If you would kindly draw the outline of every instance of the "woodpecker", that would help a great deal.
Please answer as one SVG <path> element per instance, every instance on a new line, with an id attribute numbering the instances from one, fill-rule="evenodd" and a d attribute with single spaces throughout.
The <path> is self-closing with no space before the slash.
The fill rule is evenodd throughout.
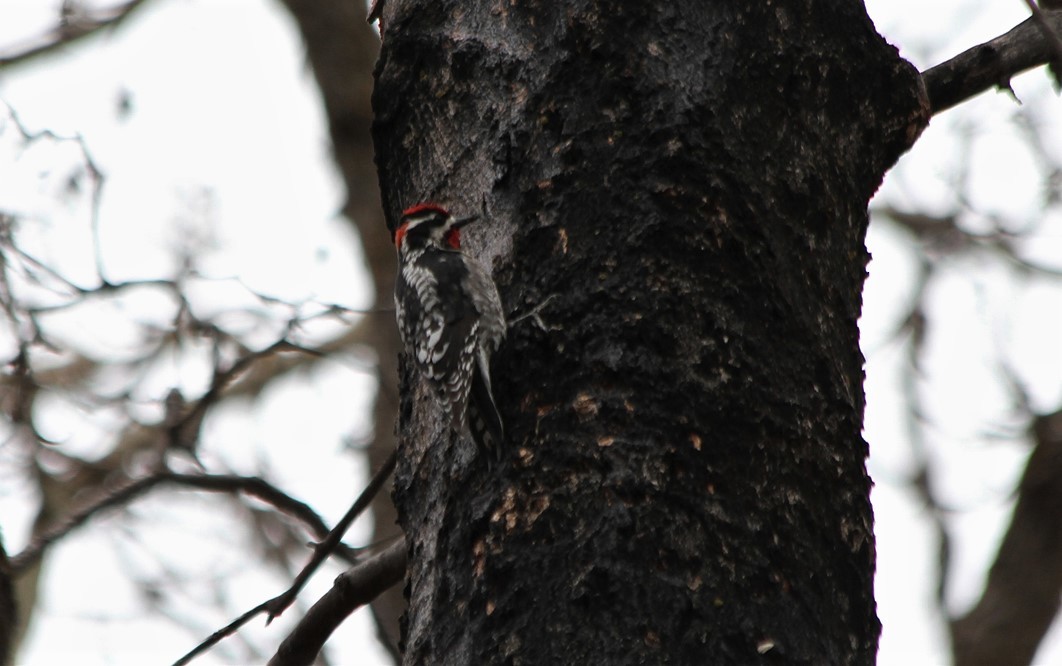
<path id="1" fill-rule="evenodd" d="M 460 229 L 476 217 L 456 218 L 438 204 L 422 203 L 406 209 L 394 234 L 399 266 L 395 292 L 397 320 L 403 344 L 420 372 L 434 389 L 454 431 L 458 433 L 469 431 L 479 448 L 500 457 L 504 438 L 503 424 L 493 396 L 490 371 L 492 355 L 504 339 L 507 327 L 497 287 L 485 267 L 461 251 Z"/>

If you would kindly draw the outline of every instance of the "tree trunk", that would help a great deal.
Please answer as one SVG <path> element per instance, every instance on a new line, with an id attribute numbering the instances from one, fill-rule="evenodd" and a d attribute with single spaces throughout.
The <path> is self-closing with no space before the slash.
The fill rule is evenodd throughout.
<path id="1" fill-rule="evenodd" d="M 18 618 L 15 601 L 14 586 L 8 558 L 0 533 L 0 666 L 6 666 L 10 661 L 15 646 L 13 640 L 17 628 Z"/>
<path id="2" fill-rule="evenodd" d="M 391 0 L 383 9 L 384 41 L 376 78 L 374 135 L 385 208 L 392 222 L 401 208 L 420 200 L 437 200 L 457 214 L 478 213 L 487 220 L 467 230 L 465 246 L 492 267 L 508 310 L 521 312 L 555 294 L 543 312 L 546 331 L 525 320 L 514 327 L 494 363 L 495 383 L 510 442 L 503 463 L 491 465 L 467 440 L 451 438 L 428 389 L 404 362 L 395 501 L 410 544 L 404 660 L 409 664 L 689 663 L 873 664 L 879 631 L 873 598 L 874 542 L 862 426 L 862 365 L 857 326 L 865 267 L 866 204 L 886 170 L 920 133 L 928 111 L 917 73 L 878 37 L 860 2 L 731 3 L 465 2 L 450 0 Z"/>

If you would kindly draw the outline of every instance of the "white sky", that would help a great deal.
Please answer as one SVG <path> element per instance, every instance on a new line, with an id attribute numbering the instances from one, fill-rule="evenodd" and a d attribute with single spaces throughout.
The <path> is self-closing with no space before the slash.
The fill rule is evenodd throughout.
<path id="1" fill-rule="evenodd" d="M 292 300 L 316 299 L 357 307 L 366 304 L 364 277 L 347 223 L 336 216 L 342 195 L 330 158 L 323 118 L 297 35 L 279 3 L 250 0 L 154 0 L 123 29 L 34 66 L 0 77 L 0 95 L 29 129 L 81 135 L 107 178 L 101 214 L 102 254 L 110 279 L 170 276 L 175 267 L 173 250 L 191 237 L 206 238 L 214 249 L 200 260 L 201 270 L 211 277 L 237 276 L 255 290 Z M 230 552 L 248 545 L 208 498 L 168 494 L 137 504 L 133 520 L 104 519 L 105 530 L 83 530 L 52 553 L 40 614 L 23 663 L 135 664 L 173 660 L 237 613 L 286 588 L 286 581 L 247 570 Z M 1044 303 L 1058 303 L 1058 288 L 1019 289 L 1004 275 L 957 263 L 932 293 L 935 336 L 926 387 L 937 421 L 930 444 L 943 472 L 938 489 L 960 511 L 953 523 L 957 550 L 950 602 L 958 610 L 975 599 L 1011 507 L 1007 500 L 1028 453 L 1020 445 L 988 441 L 984 433 L 1007 415 L 987 357 L 1001 339 L 1028 385 L 1037 407 L 1048 408 L 1062 400 L 1062 357 L 1056 348 L 1062 321 L 1044 320 Z M 866 438 L 871 442 L 879 555 L 878 604 L 884 626 L 880 665 L 945 664 L 948 644 L 931 596 L 935 556 L 926 520 L 903 482 L 911 467 L 896 367 L 904 352 L 886 337 L 911 292 L 912 256 L 897 233 L 876 224 L 867 240 L 875 257 L 865 295 L 864 346 L 868 359 Z M 265 467 L 277 472 L 278 483 L 335 521 L 365 477 L 359 459 L 341 452 L 343 438 L 361 429 L 372 383 L 356 358 L 345 358 L 273 388 L 255 405 L 234 405 L 208 420 L 204 432 L 205 454 L 250 474 Z M 892 200 L 933 209 L 950 204 L 950 176 L 958 160 L 956 132 L 977 117 L 972 177 L 981 207 L 1026 220 L 1040 210 L 1033 158 L 1023 149 L 1011 118 L 1016 106 L 1007 96 L 990 93 L 937 119 L 882 189 Z M 24 239 L 39 257 L 62 267 L 73 281 L 91 284 L 94 272 L 85 195 L 55 203 L 67 173 L 81 161 L 74 144 L 41 142 L 28 152 L 15 153 L 6 111 L 0 106 L 0 208 L 28 217 Z M 1024 4 L 963 1 L 872 0 L 867 8 L 882 32 L 922 69 L 1009 29 L 1024 17 Z M 180 553 L 179 571 L 193 581 L 207 571 L 231 584 L 227 613 L 204 613 L 204 591 L 192 585 L 171 611 L 202 629 L 195 636 L 149 615 L 122 571 L 165 577 L 157 559 L 128 545 L 140 538 L 162 545 L 199 544 Z M 122 323 L 132 309 L 147 318 L 165 318 L 166 304 L 150 297 L 131 297 L 125 309 L 76 317 L 79 345 L 94 351 L 135 344 L 135 328 Z M 55 2 L 0 0 L 0 46 L 20 42 L 51 24 Z M 11 459 L 0 449 L 0 520 L 9 551 L 18 552 L 28 535 L 28 509 L 11 481 Z M 358 612 L 329 644 L 337 663 L 383 664 L 366 613 Z M 51 425 L 75 452 L 90 454 L 106 436 L 106 423 L 77 421 L 78 407 L 55 402 L 52 408 L 69 415 Z M 174 362 L 146 384 L 145 404 L 163 395 L 175 383 L 191 393 L 205 384 L 204 364 Z M 1041 71 L 1016 79 L 1018 95 L 1050 119 L 1062 117 Z M 248 298 L 238 285 L 204 285 L 203 307 L 242 303 Z M 1062 257 L 1059 220 L 1029 256 Z M 283 620 L 266 629 L 252 622 L 249 640 L 268 647 L 286 634 Z M 203 665 L 239 658 L 238 638 L 200 660 Z M 1062 631 L 1057 631 L 1038 661 L 1062 664 Z M 320 574 L 303 597 L 311 601 L 328 587 L 335 570 Z M 133 113 L 121 119 L 116 106 L 124 93 L 130 95 Z M 1008 319 L 1000 319 L 995 304 L 1017 302 Z M 333 460 L 327 469 L 305 467 L 304 461 Z"/>

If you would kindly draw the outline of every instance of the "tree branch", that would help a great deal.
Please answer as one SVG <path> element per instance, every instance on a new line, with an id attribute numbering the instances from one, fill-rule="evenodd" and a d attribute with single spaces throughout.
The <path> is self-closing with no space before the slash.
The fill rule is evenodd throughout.
<path id="1" fill-rule="evenodd" d="M 329 533 L 323 520 L 306 504 L 293 498 L 261 478 L 227 475 L 182 474 L 165 471 L 140 478 L 103 492 L 101 496 L 73 513 L 57 525 L 35 536 L 27 547 L 11 559 L 11 570 L 17 576 L 38 561 L 48 547 L 82 525 L 99 512 L 129 503 L 157 487 L 170 484 L 214 492 L 241 493 L 256 498 L 301 521 L 318 537 Z M 345 553 L 345 559 L 353 560 L 352 553 Z"/>
<path id="2" fill-rule="evenodd" d="M 333 552 L 352 523 L 369 505 L 389 477 L 396 464 L 397 452 L 393 450 L 385 463 L 377 472 L 347 512 L 321 542 L 316 545 L 312 557 L 286 592 L 268 602 L 268 623 L 283 613 L 294 601 L 298 593 L 323 561 Z"/>
<path id="3" fill-rule="evenodd" d="M 268 662 L 268 666 L 292 666 L 311 665 L 332 632 L 355 610 L 370 601 L 401 580 L 406 568 L 407 546 L 405 538 L 401 538 L 386 549 L 366 562 L 353 566 L 336 579 L 332 588 L 314 604 L 282 643 L 273 658 Z"/>
<path id="4" fill-rule="evenodd" d="M 974 609 L 950 625 L 956 666 L 1017 666 L 1031 663 L 1038 647 L 1058 611 L 1062 582 L 1062 480 L 1062 410 L 1049 415 L 1035 417 L 1029 433 L 1035 444 L 1018 489 L 1018 498 L 1013 517 L 990 572 L 984 593 Z"/>
<path id="5" fill-rule="evenodd" d="M 930 98 L 931 112 L 935 115 L 993 87 L 998 87 L 1009 90 L 1011 77 L 1031 68 L 1049 63 L 1058 58 L 1051 42 L 1045 36 L 1045 32 L 1034 18 L 1029 18 L 1005 34 L 981 45 L 976 46 L 949 60 L 925 71 L 922 75 Z M 1053 11 L 1041 14 L 1044 21 L 1054 35 L 1062 33 L 1062 12 Z"/>
<path id="6" fill-rule="evenodd" d="M 175 662 L 173 666 L 182 666 L 188 663 L 220 641 L 234 633 L 251 619 L 263 612 L 267 613 L 267 623 L 282 614 L 293 602 L 307 581 L 327 557 L 333 552 L 352 523 L 370 504 L 393 470 L 396 462 L 397 454 L 393 452 L 378 471 L 344 516 L 322 541 L 315 546 L 313 555 L 287 590 L 281 594 L 258 605 L 240 616 L 228 625 L 217 631 Z"/>
<path id="7" fill-rule="evenodd" d="M 0 56 L 0 69 L 13 65 L 20 64 L 35 57 L 48 53 L 92 35 L 104 29 L 117 27 L 140 7 L 145 4 L 147 0 L 130 0 L 117 6 L 93 10 L 83 7 L 78 15 L 68 19 L 61 18 L 58 25 L 36 39 L 34 45 L 13 49 L 6 54 Z"/>

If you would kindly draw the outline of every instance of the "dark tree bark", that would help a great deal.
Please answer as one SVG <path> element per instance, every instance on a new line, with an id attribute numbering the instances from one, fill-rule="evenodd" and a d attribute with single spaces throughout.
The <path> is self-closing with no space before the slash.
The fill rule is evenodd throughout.
<path id="1" fill-rule="evenodd" d="M 865 268 L 866 205 L 888 167 L 913 142 L 926 122 L 928 107 L 917 73 L 877 36 L 860 2 L 726 3 L 467 2 L 410 0 L 384 5 L 384 42 L 376 76 L 374 134 L 385 208 L 393 222 L 401 207 L 428 198 L 489 219 L 465 234 L 472 251 L 493 267 L 507 308 L 518 311 L 557 293 L 544 313 L 548 332 L 522 322 L 511 332 L 494 368 L 510 443 L 504 462 L 491 469 L 469 441 L 450 438 L 428 390 L 404 363 L 395 500 L 410 543 L 404 661 L 411 664 L 684 663 L 872 664 L 880 631 L 872 594 L 874 543 L 862 419 L 862 366 L 857 327 Z"/>
<path id="2" fill-rule="evenodd" d="M 5 666 L 9 663 L 14 646 L 13 640 L 18 622 L 18 615 L 16 609 L 14 588 L 10 566 L 7 554 L 3 544 L 2 535 L 0 535 L 0 666 Z"/>

